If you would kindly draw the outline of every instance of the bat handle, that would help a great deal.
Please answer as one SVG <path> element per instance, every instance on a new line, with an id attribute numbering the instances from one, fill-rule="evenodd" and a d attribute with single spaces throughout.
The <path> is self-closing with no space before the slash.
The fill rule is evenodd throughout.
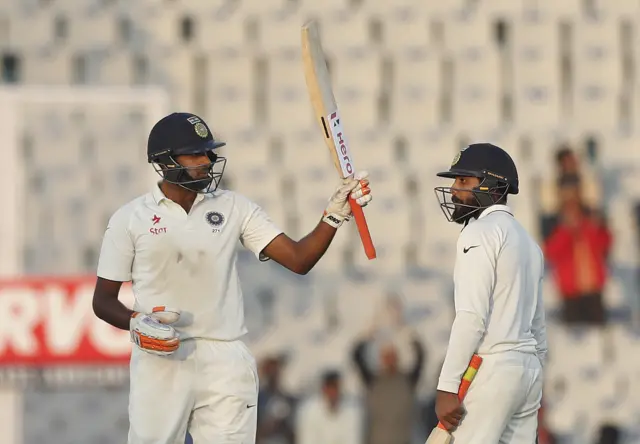
<path id="1" fill-rule="evenodd" d="M 351 208 L 364 249 L 365 253 L 369 260 L 376 258 L 376 252 L 362 207 L 353 199 L 349 196 L 349 201 Z"/>
<path id="2" fill-rule="evenodd" d="M 462 403 L 472 382 L 482 362 L 482 358 L 478 355 L 474 354 L 471 360 L 470 364 L 464 374 L 458 390 L 458 398 Z M 439 422 L 437 427 L 446 430 L 445 426 L 440 422 Z"/>

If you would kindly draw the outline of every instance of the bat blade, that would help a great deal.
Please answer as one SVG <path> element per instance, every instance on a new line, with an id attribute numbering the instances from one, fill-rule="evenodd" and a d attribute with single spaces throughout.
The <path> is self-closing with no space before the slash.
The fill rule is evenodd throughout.
<path id="1" fill-rule="evenodd" d="M 302 49 L 302 56 L 307 87 L 316 118 L 321 129 L 327 147 L 335 167 L 341 177 L 345 178 L 354 175 L 353 158 L 349 149 L 349 145 L 343 128 L 342 121 L 333 92 L 330 78 L 324 55 L 316 22 L 312 20 L 304 24 L 301 31 Z M 349 200 L 352 211 L 365 252 L 370 260 L 376 258 L 376 251 L 373 243 L 362 207 L 350 198 Z"/>
<path id="2" fill-rule="evenodd" d="M 467 369 L 464 374 L 458 390 L 458 400 L 463 401 L 472 382 L 476 375 L 479 368 L 482 363 L 482 359 L 479 355 L 474 354 Z M 449 444 L 452 439 L 452 435 L 448 432 L 443 424 L 439 422 L 436 428 L 433 429 L 425 444 Z"/>

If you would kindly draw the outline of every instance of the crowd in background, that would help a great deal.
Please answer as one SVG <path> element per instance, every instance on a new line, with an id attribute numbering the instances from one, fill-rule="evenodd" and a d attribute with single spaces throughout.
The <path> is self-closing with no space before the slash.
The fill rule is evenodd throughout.
<path id="1" fill-rule="evenodd" d="M 398 364 L 398 350 L 386 326 L 366 334 L 353 345 L 350 355 L 353 370 L 358 374 L 362 390 L 361 399 L 354 399 L 343 394 L 341 386 L 344 376 L 338 370 L 328 370 L 321 376 L 317 393 L 301 399 L 281 387 L 279 379 L 287 360 L 276 356 L 265 358 L 260 364 L 260 380 L 258 444 L 410 444 L 415 433 L 424 433 L 437 425 L 433 398 L 423 399 L 418 397 L 416 387 L 430 353 L 416 335 L 409 333 L 406 339 L 412 352 L 412 364 L 404 371 Z M 556 173 L 538 186 L 540 223 L 538 236 L 547 260 L 549 278 L 555 284 L 560 300 L 560 323 L 568 328 L 592 327 L 601 328 L 607 324 L 607 312 L 604 293 L 610 272 L 609 259 L 614 237 L 607 223 L 608 216 L 603 204 L 604 194 L 601 178 L 571 147 L 563 146 L 558 149 L 556 156 Z M 620 443 L 620 430 L 614 425 L 602 424 L 597 442 L 601 444 Z M 540 412 L 539 444 L 557 443 L 556 438 L 545 428 L 544 405 Z M 640 229 L 640 201 L 633 210 Z M 368 358 L 372 353 L 376 355 L 378 366 L 372 366 Z M 402 310 L 397 304 L 390 304 L 390 311 Z"/>

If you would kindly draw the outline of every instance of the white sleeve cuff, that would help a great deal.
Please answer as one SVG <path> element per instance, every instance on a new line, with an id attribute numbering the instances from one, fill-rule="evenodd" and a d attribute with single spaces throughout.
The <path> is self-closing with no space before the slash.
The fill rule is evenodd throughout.
<path id="1" fill-rule="evenodd" d="M 263 250 L 276 238 L 284 232 L 277 228 L 273 227 L 273 228 L 270 232 L 265 234 L 261 241 L 254 247 L 252 248 L 254 253 L 258 260 L 262 262 L 266 262 L 270 260 L 270 258 L 263 254 Z"/>
<path id="2" fill-rule="evenodd" d="M 473 355 L 477 350 L 480 341 L 484 334 L 484 324 L 477 314 L 466 311 L 458 311 L 452 326 L 450 338 L 445 360 L 440 375 L 438 383 L 437 390 L 453 393 L 457 393 L 463 376 Z"/>
<path id="3" fill-rule="evenodd" d="M 106 270 L 102 268 L 99 268 L 96 273 L 97 277 L 107 280 L 118 282 L 129 282 L 133 279 L 131 273 L 120 272 L 112 270 Z"/>

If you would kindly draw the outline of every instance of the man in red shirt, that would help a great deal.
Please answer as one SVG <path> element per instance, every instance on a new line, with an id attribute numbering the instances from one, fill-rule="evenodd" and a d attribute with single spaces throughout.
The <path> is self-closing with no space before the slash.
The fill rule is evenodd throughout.
<path id="1" fill-rule="evenodd" d="M 600 216 L 585 207 L 581 198 L 579 183 L 568 181 L 561 185 L 560 191 L 562 204 L 559 223 L 545 242 L 545 256 L 552 266 L 558 287 L 564 303 L 563 318 L 566 323 L 573 324 L 577 323 L 603 325 L 605 321 L 605 313 L 602 294 L 607 278 L 607 258 L 612 240 L 611 235 Z"/>

